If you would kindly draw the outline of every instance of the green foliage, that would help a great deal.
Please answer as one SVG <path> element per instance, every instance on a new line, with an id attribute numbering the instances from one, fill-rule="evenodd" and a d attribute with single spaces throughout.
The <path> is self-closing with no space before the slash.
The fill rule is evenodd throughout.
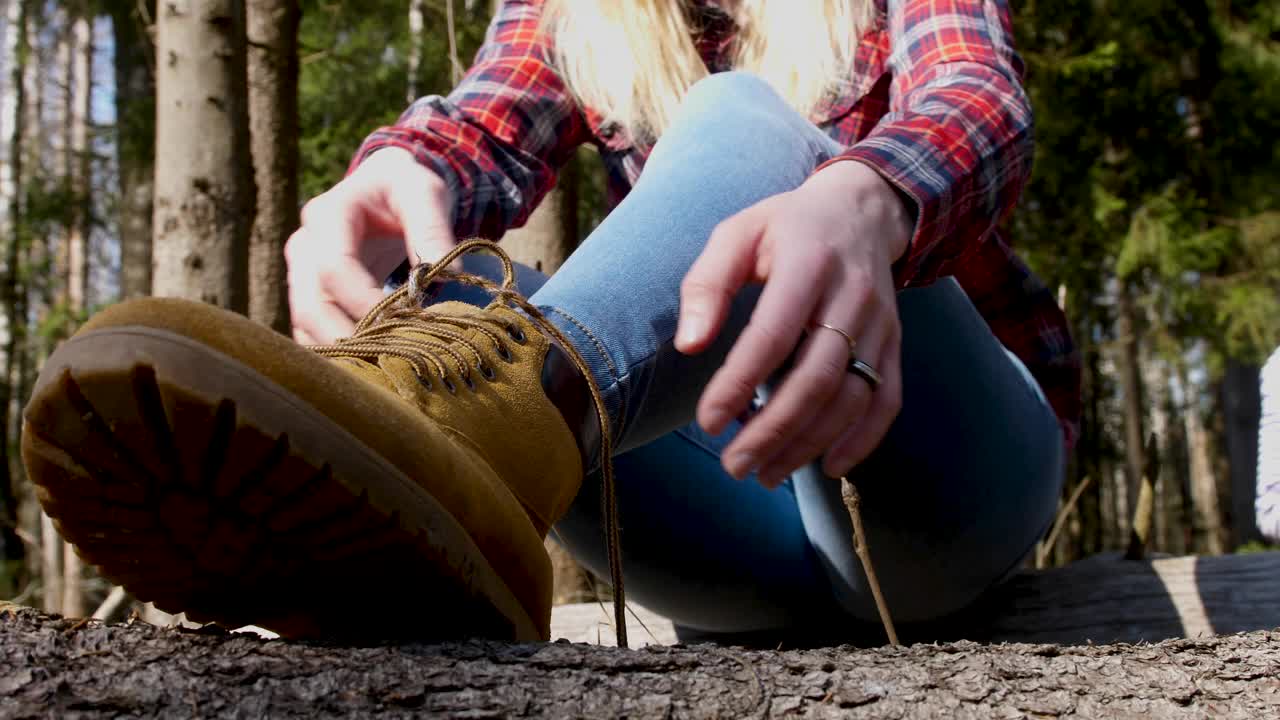
<path id="1" fill-rule="evenodd" d="M 407 105 L 409 36 L 406 1 L 402 0 L 304 0 L 300 38 L 301 67 L 300 88 L 300 176 L 302 197 L 314 197 L 341 179 L 359 143 L 374 129 L 394 122 Z M 443 0 L 428 3 L 427 27 L 422 40 L 422 62 L 417 83 L 420 94 L 445 93 L 452 86 Z M 462 3 L 456 3 L 459 54 L 465 66 L 480 44 L 487 21 L 487 2 L 472 15 L 462 11 Z"/>
<path id="2" fill-rule="evenodd" d="M 1280 546 L 1270 544 L 1259 541 L 1250 541 L 1237 548 L 1235 554 L 1250 554 L 1255 553 L 1280 551 Z"/>
<path id="3" fill-rule="evenodd" d="M 1158 325 L 1148 330 L 1177 339 L 1181 350 L 1204 346 L 1210 367 L 1221 365 L 1221 357 L 1257 358 L 1280 342 L 1280 223 L 1275 220 L 1280 198 L 1274 191 L 1280 179 L 1280 75 L 1280 10 L 1275 2 L 1211 4 L 1204 0 L 1062 0 L 1052 3 L 1028 1 L 1015 4 L 1016 34 L 1029 66 L 1027 88 L 1037 115 L 1037 172 L 1011 225 L 1028 261 L 1052 284 L 1065 284 L 1071 291 L 1077 324 L 1104 340 L 1112 330 L 1106 301 L 1110 280 L 1121 279 L 1134 289 Z"/>

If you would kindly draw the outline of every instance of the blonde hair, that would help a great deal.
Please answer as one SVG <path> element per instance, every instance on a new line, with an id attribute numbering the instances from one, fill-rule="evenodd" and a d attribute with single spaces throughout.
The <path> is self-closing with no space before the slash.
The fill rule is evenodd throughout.
<path id="1" fill-rule="evenodd" d="M 687 12 L 688 0 L 546 0 L 542 28 L 552 38 L 554 61 L 580 103 L 599 112 L 641 142 L 655 140 L 669 124 L 688 89 L 708 72 L 695 46 Z M 876 10 L 874 0 L 738 0 L 732 13 L 739 30 L 732 53 L 733 67 L 760 75 L 803 115 L 810 116 L 829 96 L 848 85 L 857 41 L 873 22 Z"/>

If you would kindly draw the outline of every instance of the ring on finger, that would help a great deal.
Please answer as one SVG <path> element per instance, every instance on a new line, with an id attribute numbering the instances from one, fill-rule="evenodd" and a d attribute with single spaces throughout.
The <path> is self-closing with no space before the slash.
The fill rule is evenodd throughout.
<path id="1" fill-rule="evenodd" d="M 819 322 L 814 327 L 828 329 L 839 333 L 846 341 L 848 345 L 848 358 L 847 371 L 860 377 L 868 384 L 873 391 L 883 382 L 883 378 L 876 369 L 856 356 L 856 342 L 850 334 L 839 328 L 830 324 Z"/>
<path id="2" fill-rule="evenodd" d="M 854 374 L 862 378 L 870 387 L 874 392 L 883 381 L 882 376 L 869 364 L 859 359 L 854 355 L 850 353 L 847 369 L 850 373 Z"/>

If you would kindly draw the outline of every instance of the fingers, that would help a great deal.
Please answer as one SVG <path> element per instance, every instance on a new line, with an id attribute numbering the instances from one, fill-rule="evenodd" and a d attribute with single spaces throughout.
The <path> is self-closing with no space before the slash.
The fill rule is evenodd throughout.
<path id="1" fill-rule="evenodd" d="M 843 375 L 835 392 L 826 403 L 809 416 L 806 425 L 787 424 L 781 426 L 793 429 L 794 434 L 782 442 L 776 453 L 765 462 L 758 472 L 758 480 L 767 487 L 774 488 L 797 469 L 823 455 L 852 425 L 856 425 L 868 411 L 877 393 L 864 379 L 847 371 L 847 344 L 841 349 L 841 367 Z M 864 342 L 859 343 L 859 356 L 876 367 L 882 351 L 883 340 L 864 333 Z M 797 418 L 796 423 L 806 421 Z M 836 334 L 827 330 L 825 334 Z M 791 422 L 785 419 L 781 423 Z"/>
<path id="2" fill-rule="evenodd" d="M 353 174 L 303 207 L 301 228 L 286 243 L 290 300 L 298 341 L 324 345 L 351 334 L 357 321 L 382 299 L 384 279 L 407 256 L 433 260 L 453 246 L 449 192 L 441 178 L 417 163 L 409 152 L 390 147 L 373 154 Z"/>
<path id="3" fill-rule="evenodd" d="M 902 407 L 901 361 L 900 352 L 901 346 L 899 333 L 886 345 L 882 365 L 876 366 L 883 378 L 883 382 L 871 397 L 871 402 L 865 413 L 848 428 L 831 446 L 824 457 L 823 472 L 832 478 L 845 475 L 854 467 L 866 459 L 882 441 Z"/>
<path id="4" fill-rule="evenodd" d="M 732 217 L 718 225 L 711 235 L 706 246 L 686 275 L 681 286 L 680 312 L 675 342 L 676 349 L 687 354 L 695 354 L 706 349 L 717 335 L 729 311 L 733 298 L 741 288 L 750 282 L 763 282 L 766 273 L 758 273 L 759 246 L 769 212 L 770 200 L 766 200 Z"/>
<path id="5" fill-rule="evenodd" d="M 834 330 L 819 327 L 813 330 L 799 352 L 794 365 L 763 409 L 741 430 L 725 451 L 725 468 L 737 478 L 755 470 L 761 483 L 769 487 L 775 486 L 794 469 L 820 455 L 864 408 L 870 388 L 851 381 L 848 371 L 849 347 L 847 339 Z M 885 334 L 882 303 L 877 293 L 863 289 L 874 286 L 874 280 L 856 271 L 843 271 L 833 280 L 831 294 L 815 312 L 798 317 L 812 317 L 811 325 L 822 322 L 844 329 L 857 343 L 861 356 L 871 361 L 879 355 Z M 754 460 L 755 467 L 744 467 L 742 459 Z"/>
<path id="6" fill-rule="evenodd" d="M 789 248 L 772 258 L 773 266 L 769 271 L 769 277 L 748 323 L 729 352 L 723 365 L 709 381 L 698 406 L 698 421 L 709 433 L 718 434 L 749 405 L 756 387 L 765 382 L 793 353 L 833 269 L 837 264 L 829 248 L 819 243 Z M 799 389 L 799 396 L 782 402 L 797 413 L 805 413 L 803 406 L 820 396 L 824 399 L 835 390 L 841 369 L 829 351 L 800 359 L 809 366 L 811 384 Z M 741 454 L 729 471 L 737 476 L 735 469 L 768 459 L 763 453 L 789 434 L 772 425 L 762 425 L 748 435 L 749 442 L 736 445 Z M 832 332 L 838 344 L 844 341 Z M 744 432 L 757 423 L 754 419 Z"/>
<path id="7" fill-rule="evenodd" d="M 406 167 L 400 180 L 390 185 L 387 200 L 388 207 L 403 237 L 405 250 L 412 265 L 422 262 L 434 262 L 454 246 L 455 240 L 452 229 L 450 208 L 452 204 L 448 190 L 437 176 L 415 163 L 410 167 Z"/>

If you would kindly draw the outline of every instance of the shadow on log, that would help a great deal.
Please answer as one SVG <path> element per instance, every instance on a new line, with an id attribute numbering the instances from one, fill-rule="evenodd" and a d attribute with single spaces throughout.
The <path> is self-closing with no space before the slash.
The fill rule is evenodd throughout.
<path id="1" fill-rule="evenodd" d="M 1154 642 L 1175 638 L 1193 638 L 1280 627 L 1280 552 L 1208 557 L 1174 557 L 1129 561 L 1114 553 L 1096 556 L 1068 566 L 1041 571 L 1025 571 L 1013 577 L 974 610 L 941 623 L 903 627 L 899 630 L 906 642 L 971 640 L 986 642 L 1031 642 L 1065 644 Z M 840 628 L 824 628 L 803 638 L 767 634 L 729 638 L 731 643 L 764 647 L 832 644 L 842 641 L 870 647 L 884 642 L 884 631 L 875 624 Z M 611 625 L 603 607 L 599 603 L 557 607 L 553 615 L 552 635 L 576 641 L 612 643 Z M 672 644 L 678 639 L 669 620 L 634 607 L 628 633 L 639 644 Z M 679 638 L 687 641 L 711 638 L 686 633 Z"/>

